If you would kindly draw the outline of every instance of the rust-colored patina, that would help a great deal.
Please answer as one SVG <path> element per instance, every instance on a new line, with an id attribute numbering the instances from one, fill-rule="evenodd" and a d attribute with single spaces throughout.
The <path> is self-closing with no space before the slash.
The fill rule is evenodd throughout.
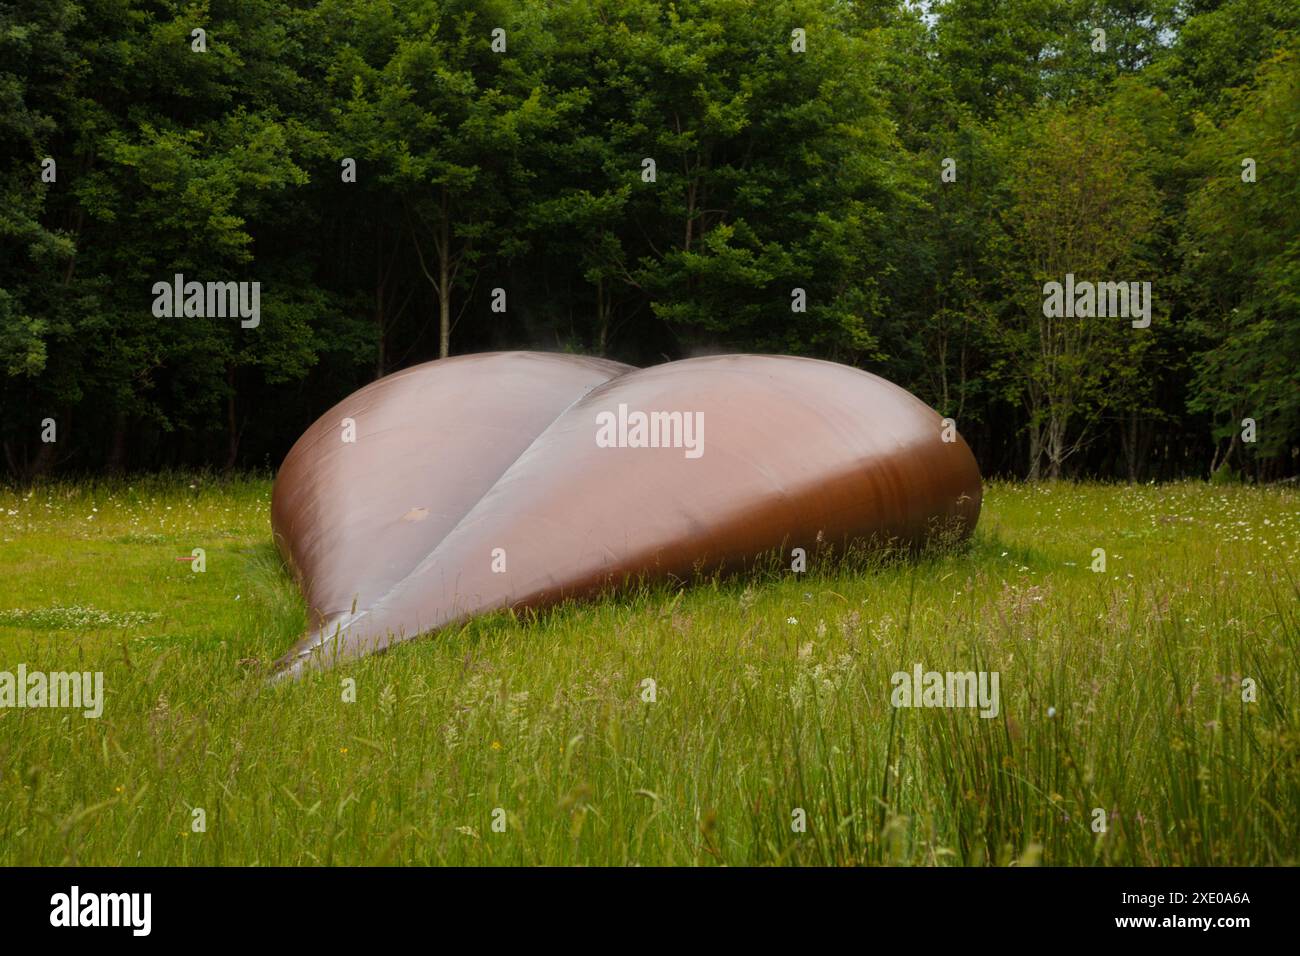
<path id="1" fill-rule="evenodd" d="M 941 416 L 903 389 L 859 369 L 811 359 L 748 355 L 704 357 L 639 370 L 596 360 L 529 353 L 505 353 L 432 362 L 372 384 L 332 410 L 294 446 L 276 482 L 272 519 L 277 538 L 299 574 L 316 618 L 313 628 L 276 666 L 281 676 L 365 654 L 492 609 L 539 607 L 636 578 L 689 577 L 695 568 L 737 568 L 764 552 L 863 542 L 921 544 L 938 529 L 968 535 L 978 518 L 982 488 L 975 459 L 960 436 L 945 433 Z M 639 447 L 635 413 L 661 413 L 649 433 L 671 447 Z M 355 444 L 339 441 L 340 420 L 348 416 L 358 423 Z"/>
<path id="2" fill-rule="evenodd" d="M 422 364 L 372 382 L 329 410 L 302 435 L 285 458 L 273 487 L 271 519 L 276 544 L 299 580 L 316 627 L 369 607 L 420 563 L 546 427 L 590 389 L 633 368 L 617 362 L 561 354 L 512 352 L 462 356 Z"/>

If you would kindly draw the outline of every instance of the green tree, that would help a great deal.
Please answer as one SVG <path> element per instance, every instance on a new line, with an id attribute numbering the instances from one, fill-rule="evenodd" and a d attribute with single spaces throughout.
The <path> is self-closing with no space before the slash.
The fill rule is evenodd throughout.
<path id="1" fill-rule="evenodd" d="M 1030 478 L 1061 476 L 1064 465 L 1094 435 L 1096 424 L 1115 400 L 1122 370 L 1135 363 L 1150 339 L 1149 330 L 1132 328 L 1128 319 L 1045 315 L 1045 284 L 1065 281 L 1067 272 L 1086 282 L 1150 280 L 1143 243 L 1159 214 L 1159 199 L 1142 162 L 1140 137 L 1119 118 L 1100 108 L 1068 110 L 1049 105 L 1007 129 L 1010 204 L 1004 213 L 1005 235 L 992 249 L 1001 265 L 1008 297 L 997 334 L 1002 353 L 1004 382 L 1026 404 Z M 1163 318 L 1159 306 L 1152 311 L 1153 323 Z M 1153 296 L 1161 285 L 1153 282 Z"/>
<path id="2" fill-rule="evenodd" d="M 1195 331 L 1200 337 L 1190 408 L 1213 416 L 1216 451 L 1211 469 L 1230 464 L 1246 448 L 1241 444 L 1242 420 L 1249 417 L 1257 420 L 1259 456 L 1273 459 L 1290 451 L 1300 436 L 1300 263 L 1300 142 L 1295 119 L 1300 115 L 1300 48 L 1289 49 L 1261 65 L 1251 90 L 1241 97 L 1241 110 L 1219 126 L 1202 119 L 1193 147 L 1193 158 L 1203 173 L 1188 205 L 1185 263 Z M 1253 161 L 1253 182 L 1247 182 L 1246 160 Z"/>
<path id="3" fill-rule="evenodd" d="M 544 136 L 560 115 L 531 76 L 519 68 L 529 58 L 519 50 L 529 42 L 530 11 L 516 11 L 506 4 L 412 0 L 395 5 L 397 30 L 388 59 L 377 69 L 353 73 L 351 97 L 337 109 L 340 132 L 355 144 L 357 157 L 373 167 L 378 184 L 397 201 L 420 271 L 437 299 L 439 357 L 450 354 L 452 331 L 465 306 L 454 308 L 453 293 L 459 288 L 468 299 L 482 261 L 493 256 L 510 256 L 517 238 L 511 200 L 533 173 L 524 161 L 531 139 Z M 505 44 L 506 52 L 492 49 L 494 41 Z"/>

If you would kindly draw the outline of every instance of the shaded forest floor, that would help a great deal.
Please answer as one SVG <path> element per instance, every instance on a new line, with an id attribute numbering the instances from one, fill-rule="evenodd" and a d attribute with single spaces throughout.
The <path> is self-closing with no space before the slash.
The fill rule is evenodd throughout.
<path id="1" fill-rule="evenodd" d="M 1292 488 L 989 484 L 978 533 L 969 547 L 924 558 L 703 581 L 685 590 L 657 588 L 523 618 L 501 613 L 290 686 L 265 687 L 266 668 L 303 630 L 305 609 L 269 541 L 269 480 L 174 477 L 0 491 L 0 671 L 102 671 L 106 704 L 97 720 L 73 710 L 0 708 L 0 864 L 1011 864 L 1296 864 L 1300 837 L 1300 492 Z M 891 674 L 923 670 L 998 672 L 999 715 L 986 720 L 970 709 L 891 707 Z M 182 560 L 203 547 L 205 573 Z M 1106 550 L 1106 571 L 1092 571 L 1095 548 Z M 355 702 L 344 701 L 345 678 L 355 679 Z"/>

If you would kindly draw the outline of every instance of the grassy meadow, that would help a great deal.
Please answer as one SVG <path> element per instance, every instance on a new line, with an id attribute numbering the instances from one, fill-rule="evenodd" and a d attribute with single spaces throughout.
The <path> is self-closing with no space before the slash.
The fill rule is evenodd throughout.
<path id="1" fill-rule="evenodd" d="M 0 489 L 0 671 L 103 671 L 106 703 L 98 720 L 64 709 L 0 709 L 0 864 L 585 864 L 1294 865 L 1300 857 L 1300 491 L 1292 487 L 989 484 L 978 532 L 969 546 L 923 557 L 705 580 L 683 591 L 661 587 L 534 616 L 494 615 L 296 684 L 266 686 L 266 668 L 303 630 L 304 606 L 269 541 L 270 480 L 176 476 Z M 926 670 L 999 672 L 1000 714 L 990 720 L 968 709 L 894 709 L 889 676 L 920 663 Z M 178 559 L 205 548 L 205 573 Z M 1093 548 L 1106 549 L 1106 571 L 1093 572 Z M 344 678 L 355 678 L 355 702 L 344 701 Z M 1094 832 L 1095 809 L 1105 810 L 1106 832 Z"/>

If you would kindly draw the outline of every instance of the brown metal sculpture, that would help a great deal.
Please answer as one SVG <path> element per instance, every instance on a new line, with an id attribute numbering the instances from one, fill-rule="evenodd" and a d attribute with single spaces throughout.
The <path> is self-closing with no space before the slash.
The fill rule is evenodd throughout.
<path id="1" fill-rule="evenodd" d="M 981 503 L 980 473 L 968 446 L 931 408 L 887 380 L 851 367 L 803 358 L 749 355 L 713 356 L 636 369 L 601 360 L 538 353 L 501 353 L 439 360 L 379 380 L 332 409 L 295 444 L 277 477 L 271 512 L 276 540 L 300 581 L 312 612 L 313 627 L 276 666 L 279 677 L 354 658 L 494 609 L 541 607 L 635 579 L 687 578 L 699 567 L 736 569 L 774 549 L 838 547 L 857 542 L 921 545 L 940 527 L 964 536 L 975 526 Z M 344 418 L 353 423 L 355 441 L 346 441 Z"/>
<path id="2" fill-rule="evenodd" d="M 316 627 L 373 604 L 431 552 L 544 429 L 587 391 L 632 368 L 610 361 L 559 354 L 515 352 L 464 356 L 423 364 L 372 382 L 329 410 L 300 437 L 283 461 L 273 490 L 271 520 L 276 543 L 300 583 Z"/>

